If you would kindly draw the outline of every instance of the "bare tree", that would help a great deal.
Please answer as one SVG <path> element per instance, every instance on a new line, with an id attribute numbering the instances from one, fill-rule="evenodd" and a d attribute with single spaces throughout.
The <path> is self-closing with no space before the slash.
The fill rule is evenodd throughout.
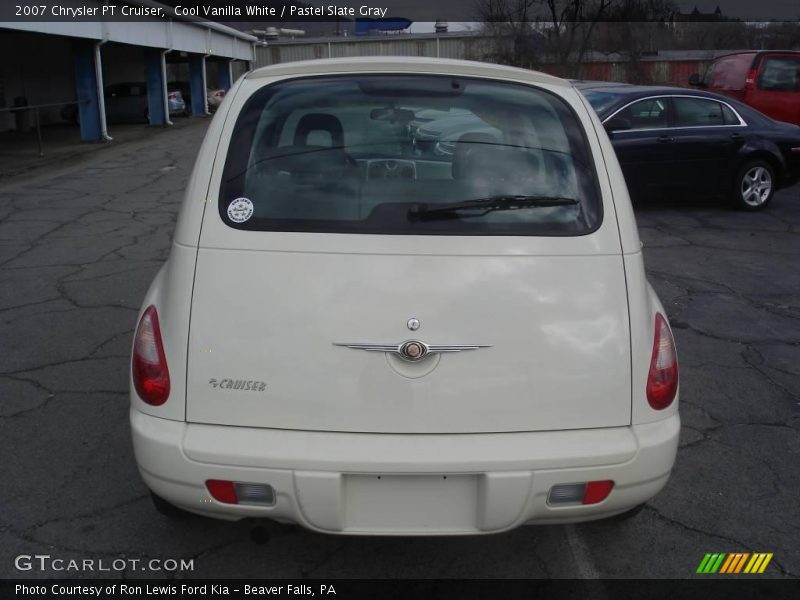
<path id="1" fill-rule="evenodd" d="M 606 22 L 599 24 L 592 48 L 601 52 L 618 54 L 625 62 L 626 81 L 639 84 L 652 83 L 651 77 L 644 69 L 641 61 L 645 54 L 654 52 L 660 49 L 671 47 L 672 35 L 667 23 L 671 15 L 677 11 L 677 5 L 670 0 L 616 0 L 607 14 Z"/>
<path id="2" fill-rule="evenodd" d="M 757 46 L 755 44 L 751 47 L 762 47 L 772 49 L 800 49 L 800 21 L 787 21 L 783 22 L 770 23 L 764 28 L 761 45 Z"/>
<path id="3" fill-rule="evenodd" d="M 539 37 L 534 27 L 535 12 L 542 0 L 479 0 L 477 6 L 477 19 L 483 23 L 483 32 L 493 39 L 486 58 L 498 63 L 531 68 L 539 66 L 539 56 L 535 49 L 537 37 Z"/>
<path id="4" fill-rule="evenodd" d="M 549 26 L 546 31 L 550 42 L 549 46 L 564 76 L 579 77 L 585 57 L 590 48 L 590 41 L 594 30 L 598 22 L 604 19 L 612 5 L 612 0 L 544 0 Z"/>
<path id="5" fill-rule="evenodd" d="M 746 23 L 739 21 L 722 21 L 718 22 L 704 22 L 684 23 L 676 33 L 674 42 L 676 47 L 680 49 L 703 50 L 709 50 L 744 49 L 750 47 L 751 42 L 748 38 L 748 27 Z"/>
<path id="6" fill-rule="evenodd" d="M 477 0 L 477 18 L 485 23 L 484 31 L 496 41 L 488 58 L 503 63 L 526 67 L 537 67 L 544 63 L 554 63 L 560 73 L 566 76 L 579 76 L 581 64 L 590 46 L 589 42 L 596 24 L 605 17 L 614 0 Z"/>

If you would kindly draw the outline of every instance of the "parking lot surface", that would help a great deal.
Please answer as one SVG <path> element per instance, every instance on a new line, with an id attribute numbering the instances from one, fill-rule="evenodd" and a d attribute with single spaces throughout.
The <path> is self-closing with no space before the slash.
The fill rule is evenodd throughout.
<path id="1" fill-rule="evenodd" d="M 526 527 L 505 534 L 448 538 L 359 538 L 327 536 L 292 527 L 250 522 L 229 523 L 200 519 L 171 521 L 155 512 L 134 464 L 127 424 L 129 349 L 137 312 L 148 284 L 166 257 L 182 192 L 207 123 L 200 120 L 176 130 L 90 154 L 82 162 L 60 169 L 56 165 L 20 180 L 4 180 L 0 186 L 0 445 L 0 577 L 144 577 L 385 578 L 692 577 L 706 552 L 771 552 L 775 555 L 764 576 L 800 576 L 800 251 L 800 186 L 779 192 L 767 212 L 752 214 L 732 211 L 719 201 L 674 200 L 636 207 L 649 276 L 670 315 L 681 363 L 682 437 L 675 470 L 667 487 L 634 520 L 564 526 Z M 193 559 L 193 571 L 142 570 L 143 562 L 108 571 L 18 570 L 15 557 L 38 554 L 69 560 Z"/>

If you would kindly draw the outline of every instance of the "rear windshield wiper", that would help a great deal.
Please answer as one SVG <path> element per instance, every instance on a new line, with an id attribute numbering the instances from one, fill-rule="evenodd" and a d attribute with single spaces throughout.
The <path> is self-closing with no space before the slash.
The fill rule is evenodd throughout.
<path id="1" fill-rule="evenodd" d="M 461 211 L 476 210 L 481 212 L 461 215 L 472 217 L 479 217 L 498 210 L 513 210 L 527 208 L 569 206 L 579 204 L 579 200 L 573 198 L 554 196 L 524 195 L 498 195 L 485 198 L 449 203 L 415 204 L 408 210 L 408 216 L 411 221 L 418 220 L 444 218 L 454 215 Z"/>

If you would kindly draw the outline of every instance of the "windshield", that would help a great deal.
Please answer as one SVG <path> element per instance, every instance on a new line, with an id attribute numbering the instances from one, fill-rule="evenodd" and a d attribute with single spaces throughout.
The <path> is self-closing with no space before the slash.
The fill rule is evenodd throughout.
<path id="1" fill-rule="evenodd" d="M 557 96 L 529 86 L 441 76 L 367 75 L 292 79 L 264 87 L 253 94 L 238 117 L 228 151 L 219 197 L 219 214 L 229 226 L 248 230 L 348 233 L 526 235 L 580 235 L 594 230 L 600 224 L 601 208 L 594 167 L 582 127 L 571 109 Z M 455 210 L 442 219 L 412 219 L 412 206 L 518 196 L 575 200 L 567 202 L 518 203 L 478 214 Z"/>

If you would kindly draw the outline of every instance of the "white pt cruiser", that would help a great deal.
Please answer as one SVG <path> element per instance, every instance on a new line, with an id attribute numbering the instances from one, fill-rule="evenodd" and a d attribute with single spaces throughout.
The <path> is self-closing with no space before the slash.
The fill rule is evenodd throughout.
<path id="1" fill-rule="evenodd" d="M 251 71 L 233 86 L 211 122 L 189 181 L 170 255 L 145 297 L 133 345 L 130 418 L 137 466 L 162 513 L 185 511 L 225 519 L 261 517 L 340 534 L 467 534 L 500 532 L 520 525 L 583 521 L 634 512 L 664 487 L 674 463 L 679 435 L 677 356 L 665 312 L 646 279 L 634 214 L 613 148 L 592 108 L 568 82 L 531 71 L 473 62 L 383 57 L 283 64 Z"/>

